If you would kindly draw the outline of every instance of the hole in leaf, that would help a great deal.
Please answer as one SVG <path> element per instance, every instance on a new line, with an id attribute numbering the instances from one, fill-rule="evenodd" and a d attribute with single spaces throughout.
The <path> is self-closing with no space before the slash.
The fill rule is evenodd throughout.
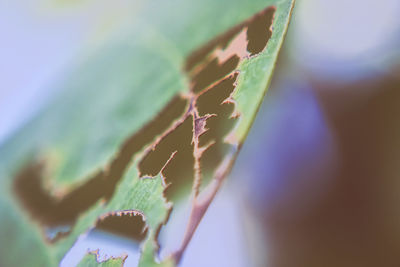
<path id="1" fill-rule="evenodd" d="M 253 19 L 249 21 L 248 26 L 247 34 L 248 44 L 247 49 L 251 54 L 252 56 L 259 53 L 263 51 L 266 46 L 268 41 L 272 35 L 272 29 L 271 29 L 274 16 L 275 12 L 275 7 L 269 7 L 263 12 L 256 15 Z"/>
<path id="2" fill-rule="evenodd" d="M 215 144 L 205 151 L 201 159 L 201 163 L 204 180 L 206 183 L 213 176 L 213 172 L 222 161 L 223 158 L 230 146 L 224 142 L 224 137 L 231 131 L 237 119 L 231 117 L 234 110 L 234 104 L 229 102 L 227 103 L 223 101 L 229 98 L 235 87 L 235 83 L 239 73 L 234 73 L 211 88 L 199 96 L 196 103 L 199 112 L 201 116 L 209 113 L 216 114 L 216 116 L 212 117 L 207 120 L 206 126 L 209 130 L 204 133 L 199 139 L 200 146 L 203 146 L 213 140 Z"/>
<path id="3" fill-rule="evenodd" d="M 188 101 L 180 97 L 175 97 L 159 114 L 155 119 L 145 126 L 137 133 L 126 140 L 117 156 L 112 162 L 108 172 L 104 171 L 99 172 L 85 183 L 72 191 L 61 199 L 53 196 L 43 187 L 42 180 L 44 169 L 44 163 L 31 163 L 27 165 L 16 175 L 13 185 L 14 191 L 20 202 L 34 219 L 38 221 L 46 228 L 50 227 L 55 229 L 59 226 L 72 225 L 80 214 L 85 211 L 99 200 L 103 198 L 107 200 L 111 198 L 119 181 L 133 156 L 162 133 L 178 118 L 184 113 Z"/>
<path id="4" fill-rule="evenodd" d="M 159 114 L 156 118 L 125 142 L 117 158 L 112 164 L 108 176 L 109 183 L 113 185 L 111 188 L 109 186 L 106 194 L 106 198 L 111 198 L 115 190 L 115 185 L 122 176 L 134 154 L 139 151 L 169 128 L 172 124 L 172 123 L 183 115 L 187 107 L 187 100 L 177 96 L 169 102 L 167 106 Z"/>
<path id="5" fill-rule="evenodd" d="M 215 38 L 199 49 L 196 50 L 189 55 L 186 61 L 185 70 L 189 72 L 193 70 L 198 65 L 205 62 L 204 61 L 211 52 L 217 48 L 224 49 L 235 36 L 245 28 L 248 27 L 247 34 L 248 44 L 247 49 L 251 54 L 252 56 L 261 52 L 266 46 L 268 41 L 272 35 L 272 31 L 271 29 L 276 8 L 271 6 L 244 22 L 230 29 L 223 34 Z"/>
<path id="6" fill-rule="evenodd" d="M 185 70 L 189 72 L 194 69 L 197 65 L 204 62 L 204 61 L 211 52 L 218 48 L 224 49 L 235 36 L 244 28 L 243 23 L 232 28 L 223 34 L 212 40 L 202 47 L 196 50 L 189 55 L 186 61 Z"/>
<path id="7" fill-rule="evenodd" d="M 64 267 L 77 266 L 88 250 L 96 255 L 96 261 L 100 263 L 117 258 L 121 258 L 125 264 L 124 266 L 137 266 L 140 258 L 140 243 L 146 238 L 147 230 L 144 220 L 141 214 L 135 211 L 120 211 L 118 212 L 110 213 L 103 216 L 97 221 L 96 227 L 87 234 L 82 235 L 62 259 L 59 267 Z"/>
<path id="8" fill-rule="evenodd" d="M 207 87 L 213 83 L 223 78 L 230 73 L 236 69 L 240 60 L 239 56 L 234 55 L 225 62 L 219 63 L 217 58 L 214 59 L 203 69 L 193 78 L 193 91 L 196 93 L 200 92 L 203 89 Z"/>
<path id="9" fill-rule="evenodd" d="M 142 176 L 156 176 L 161 170 L 165 163 L 173 152 L 177 152 L 169 163 L 164 167 L 163 174 L 166 178 L 168 186 L 165 190 L 164 193 L 167 199 L 175 199 L 175 193 L 179 192 L 182 186 L 189 185 L 191 184 L 194 178 L 194 172 L 193 167 L 194 163 L 192 139 L 193 122 L 191 116 L 188 116 L 178 127 L 168 134 L 151 150 L 143 157 L 139 164 L 139 171 Z"/>
<path id="10" fill-rule="evenodd" d="M 102 231 L 110 233 L 116 235 L 129 238 L 139 243 L 145 239 L 147 232 L 146 224 L 142 216 L 140 215 L 128 212 L 123 212 L 120 214 L 112 214 L 100 219 L 96 226 L 96 229 Z"/>

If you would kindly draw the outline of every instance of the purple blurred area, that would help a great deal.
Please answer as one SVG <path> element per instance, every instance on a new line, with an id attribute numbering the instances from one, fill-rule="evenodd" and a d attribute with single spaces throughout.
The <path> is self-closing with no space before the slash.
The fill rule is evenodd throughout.
<path id="1" fill-rule="evenodd" d="M 255 266 L 295 267 L 353 267 L 400 266 L 400 63 L 399 59 L 400 35 L 400 19 L 397 14 L 400 10 L 400 3 L 393 1 L 374 2 L 370 1 L 298 1 L 283 52 L 280 57 L 270 90 L 238 160 L 239 164 L 235 169 L 235 182 L 244 194 L 248 243 Z"/>

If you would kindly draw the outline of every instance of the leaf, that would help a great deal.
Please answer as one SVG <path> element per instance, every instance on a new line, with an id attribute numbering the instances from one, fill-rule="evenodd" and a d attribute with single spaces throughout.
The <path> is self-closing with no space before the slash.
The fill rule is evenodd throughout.
<path id="1" fill-rule="evenodd" d="M 82 260 L 79 264 L 78 267 L 94 267 L 98 266 L 103 267 L 119 267 L 123 266 L 125 261 L 126 257 L 111 258 L 105 261 L 99 262 L 97 260 L 97 250 L 96 252 L 88 253 Z"/>
<path id="2" fill-rule="evenodd" d="M 244 140 L 267 88 L 288 25 L 293 2 L 289 0 L 251 1 L 191 1 L 176 0 L 153 3 L 144 2 L 132 22 L 123 24 L 109 36 L 109 40 L 61 81 L 54 84 L 63 89 L 57 98 L 0 149 L 1 190 L 0 199 L 1 222 L 0 231 L 0 266 L 53 266 L 58 265 L 74 244 L 96 229 L 124 235 L 141 244 L 142 251 L 139 266 L 172 266 L 179 261 L 196 228 L 229 171 Z M 188 226 L 180 249 L 160 263 L 154 258 L 158 251 L 157 236 L 163 225 L 168 222 L 173 203 L 193 199 Z M 80 264 L 97 264 L 95 257 L 89 253 Z M 99 264 L 114 264 L 122 260 L 117 258 Z"/>

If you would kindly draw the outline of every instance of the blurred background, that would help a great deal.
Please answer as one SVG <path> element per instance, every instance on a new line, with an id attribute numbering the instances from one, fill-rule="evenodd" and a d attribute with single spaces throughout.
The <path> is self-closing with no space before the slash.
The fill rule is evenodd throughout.
<path id="1" fill-rule="evenodd" d="M 400 2 L 396 0 L 340 0 L 334 1 L 298 0 L 286 40 L 280 56 L 271 86 L 229 180 L 210 208 L 192 241 L 182 262 L 183 267 L 210 266 L 253 267 L 337 267 L 400 266 L 400 32 Z M 55 4 L 48 4 L 48 10 L 35 8 L 34 0 L 24 3 L 0 1 L 0 33 L 2 37 L 0 69 L 2 84 L 0 91 L 0 144 L 4 141 L 35 113 L 55 92 L 45 84 L 63 71 L 70 61 L 81 53 L 81 47 L 98 42 L 112 30 L 132 3 L 121 1 L 111 4 L 106 1 L 59 1 Z M 160 237 L 162 242 L 173 235 L 174 228 Z M 94 9 L 89 18 L 85 10 Z M 115 254 L 128 249 L 122 246 Z M 76 13 L 78 2 L 80 12 Z"/>

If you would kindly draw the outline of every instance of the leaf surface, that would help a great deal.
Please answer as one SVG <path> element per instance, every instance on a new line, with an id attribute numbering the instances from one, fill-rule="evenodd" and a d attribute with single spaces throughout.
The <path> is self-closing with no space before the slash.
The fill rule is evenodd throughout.
<path id="1" fill-rule="evenodd" d="M 121 23 L 98 49 L 78 64 L 61 80 L 54 83 L 62 93 L 57 97 L 0 149 L 1 192 L 0 197 L 1 224 L 0 229 L 0 266 L 56 266 L 77 241 L 94 229 L 98 229 L 131 236 L 142 248 L 139 266 L 171 266 L 179 260 L 203 215 L 229 171 L 244 140 L 266 91 L 288 25 L 293 4 L 292 0 L 217 1 L 193 1 L 175 0 L 154 3 L 144 2 L 132 21 Z M 155 257 L 158 250 L 157 235 L 167 221 L 175 202 L 193 200 L 188 226 L 180 249 L 159 264 Z M 80 264 L 97 264 L 96 258 L 89 253 Z M 123 262 L 117 258 L 99 264 L 110 267 Z"/>

